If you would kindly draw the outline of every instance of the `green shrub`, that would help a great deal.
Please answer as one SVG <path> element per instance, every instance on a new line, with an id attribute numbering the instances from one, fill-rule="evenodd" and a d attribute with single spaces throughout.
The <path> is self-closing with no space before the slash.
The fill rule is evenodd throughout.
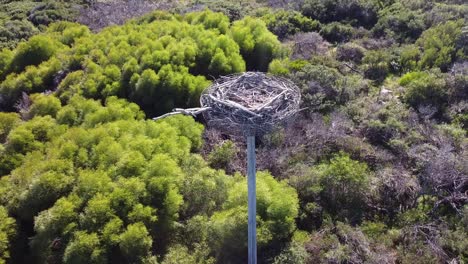
<path id="1" fill-rule="evenodd" d="M 417 72 L 409 72 L 402 76 L 399 81 L 399 85 L 406 86 L 412 82 L 419 79 L 427 78 L 429 77 L 429 73 L 425 72 L 421 72 L 419 71 Z"/>
<path id="2" fill-rule="evenodd" d="M 291 242 L 280 254 L 275 257 L 273 262 L 271 263 L 278 264 L 305 264 L 308 258 L 308 255 L 306 250 L 304 246 L 300 243 L 295 242 Z"/>
<path id="3" fill-rule="evenodd" d="M 14 53 L 8 49 L 2 49 L 0 52 L 0 80 L 3 80 L 6 75 L 10 70 L 11 64 L 12 58 L 13 60 Z"/>
<path id="4" fill-rule="evenodd" d="M 14 219 L 9 216 L 7 211 L 4 206 L 0 206 L 0 263 L 7 263 L 10 257 L 11 243 L 16 233 L 16 223 Z"/>
<path id="5" fill-rule="evenodd" d="M 260 18 L 266 23 L 268 29 L 273 33 L 280 39 L 282 39 L 300 32 L 304 32 L 317 31 L 320 29 L 320 24 L 316 21 L 309 18 L 305 17 L 296 11 L 284 10 L 275 10 L 264 15 Z"/>
<path id="6" fill-rule="evenodd" d="M 405 101 L 410 105 L 415 108 L 422 106 L 430 106 L 435 107 L 438 111 L 442 111 L 445 107 L 447 103 L 447 90 L 445 80 L 439 76 L 432 74 L 428 75 L 422 74 L 416 77 L 406 85 L 406 89 L 404 97 Z"/>
<path id="7" fill-rule="evenodd" d="M 19 100 L 23 92 L 28 93 L 37 93 L 49 90 L 54 86 L 54 78 L 62 65 L 60 61 L 56 58 L 52 58 L 49 60 L 44 62 L 37 66 L 30 66 L 23 72 L 19 74 L 10 74 L 0 85 L 0 91 L 3 96 L 3 100 L 1 103 L 6 110 L 13 110 L 15 105 Z"/>
<path id="8" fill-rule="evenodd" d="M 298 213 L 298 200 L 297 195 L 294 189 L 288 186 L 286 182 L 278 182 L 270 174 L 260 171 L 257 175 L 257 239 L 259 249 L 270 247 L 274 247 L 289 237 L 293 232 L 295 228 L 295 219 Z M 223 210 L 217 212 L 210 218 L 210 230 L 211 228 L 210 240 L 211 247 L 214 251 L 218 261 L 226 262 L 232 259 L 243 260 L 246 256 L 241 252 L 246 252 L 247 248 L 247 212 L 247 189 L 246 178 L 240 178 L 237 176 L 236 181 L 229 191 L 226 202 L 223 206 Z"/>
<path id="9" fill-rule="evenodd" d="M 378 120 L 371 120 L 365 124 L 365 132 L 366 136 L 370 143 L 378 145 L 387 145 L 394 139 L 399 137 L 404 130 L 404 125 L 396 119 L 393 116 L 384 121 Z"/>
<path id="10" fill-rule="evenodd" d="M 400 55 L 400 61 L 399 63 L 401 67 L 401 71 L 403 72 L 407 72 L 411 71 L 416 70 L 420 67 L 417 66 L 421 56 L 421 52 L 420 50 L 417 46 L 413 45 L 407 45 L 402 48 Z"/>
<path id="11" fill-rule="evenodd" d="M 388 51 L 382 50 L 373 50 L 366 52 L 362 62 L 362 69 L 363 67 L 365 77 L 378 82 L 383 82 L 383 81 L 391 71 L 391 65 L 390 65 L 392 58 Z"/>
<path id="12" fill-rule="evenodd" d="M 134 224 L 128 225 L 127 230 L 120 235 L 120 244 L 119 242 L 120 249 L 129 262 L 133 262 L 138 261 L 149 254 L 153 241 L 143 223 L 136 223 Z"/>
<path id="13" fill-rule="evenodd" d="M 462 46 L 457 46 L 456 43 L 462 36 L 462 28 L 464 25 L 464 20 L 459 20 L 457 21 L 449 21 L 426 30 L 416 42 L 417 45 L 421 47 L 423 51 L 421 57 L 419 64 L 422 69 L 428 69 L 434 67 L 439 67 L 444 72 L 448 71 L 453 62 L 458 59 L 465 59 L 468 55 Z"/>
<path id="14" fill-rule="evenodd" d="M 209 154 L 208 159 L 209 164 L 214 168 L 218 168 L 219 169 L 224 168 L 228 167 L 227 166 L 231 161 L 236 156 L 238 151 L 236 146 L 235 145 L 232 141 L 228 140 L 217 146 L 216 146 L 214 150 Z"/>
<path id="15" fill-rule="evenodd" d="M 73 1 L 63 2 L 56 1 L 52 1 L 48 3 L 42 3 L 38 5 L 33 9 L 29 12 L 28 19 L 30 21 L 37 26 L 42 25 L 48 25 L 53 22 L 63 20 L 72 20 L 78 15 L 79 11 L 74 5 Z"/>
<path id="16" fill-rule="evenodd" d="M 93 233 L 89 234 L 85 232 L 78 232 L 70 243 L 65 250 L 63 259 L 64 263 L 70 264 L 87 263 L 91 263 L 95 264 L 100 263 L 104 263 L 106 260 L 106 256 L 104 255 L 104 251 L 101 247 L 99 239 L 97 234 Z"/>
<path id="17" fill-rule="evenodd" d="M 393 4 L 385 8 L 379 12 L 379 20 L 372 30 L 376 37 L 386 37 L 394 39 L 400 43 L 414 42 L 426 28 L 424 18 L 424 13 L 419 10 L 411 10 L 402 3 L 397 1 Z"/>
<path id="18" fill-rule="evenodd" d="M 12 113 L 0 112 L 0 143 L 5 143 L 7 137 L 11 130 L 15 128 L 20 122 L 20 118 L 18 114 L 16 113 Z"/>
<path id="19" fill-rule="evenodd" d="M 22 43 L 17 49 L 15 55 L 12 60 L 11 65 L 13 72 L 20 72 L 24 70 L 26 66 L 33 65 L 38 65 L 52 57 L 61 47 L 60 43 L 49 37 L 45 36 L 36 36 L 31 38 L 28 42 Z"/>
<path id="20" fill-rule="evenodd" d="M 303 107 L 307 107 L 311 111 L 321 111 L 328 112 L 336 105 L 341 105 L 354 98 L 363 90 L 366 83 L 362 81 L 362 77 L 354 75 L 344 76 L 336 69 L 322 65 L 306 64 L 301 70 L 296 72 L 292 75 L 292 79 L 299 87 L 302 91 L 303 95 L 303 99 L 302 103 Z"/>
<path id="21" fill-rule="evenodd" d="M 239 45 L 240 51 L 246 62 L 247 70 L 267 71 L 270 62 L 279 50 L 280 44 L 275 35 L 268 31 L 264 22 L 250 17 L 247 17 L 242 20 L 236 21 L 232 25 L 230 33 L 235 42 Z"/>
<path id="22" fill-rule="evenodd" d="M 209 249 L 206 244 L 197 244 L 194 250 L 190 250 L 186 247 L 181 245 L 176 245 L 170 248 L 168 253 L 165 256 L 162 264 L 215 264 L 215 259 L 209 256 Z"/>
<path id="23" fill-rule="evenodd" d="M 269 73 L 276 75 L 287 75 L 290 73 L 289 64 L 289 60 L 282 60 L 274 59 L 270 64 L 268 70 Z"/>
<path id="24" fill-rule="evenodd" d="M 157 115 L 171 110 L 175 107 L 198 106 L 200 92 L 211 83 L 206 79 L 216 76 L 245 71 L 246 69 L 266 71 L 270 62 L 280 50 L 280 43 L 261 20 L 248 17 L 237 21 L 231 26 L 226 16 L 208 10 L 179 16 L 173 15 L 159 11 L 142 19 L 129 22 L 123 26 L 109 27 L 95 34 L 89 33 L 89 29 L 72 23 L 64 22 L 51 24 L 46 34 L 34 37 L 17 47 L 11 62 L 9 52 L 3 52 L 0 68 L 5 80 L 0 86 L 0 91 L 7 96 L 5 109 L 12 109 L 22 92 L 41 92 L 58 87 L 58 93 L 63 103 L 77 94 L 90 98 L 103 99 L 109 96 L 118 96 L 126 98 L 137 103 L 150 115 Z M 6 75 L 12 71 L 19 73 Z"/>
<path id="25" fill-rule="evenodd" d="M 60 109 L 61 107 L 61 103 L 59 99 L 52 95 L 36 94 L 31 95 L 31 99 L 33 103 L 30 108 L 29 113 L 32 117 L 39 115 L 40 116 L 50 115 L 50 116 L 55 118 L 57 113 Z"/>
<path id="26" fill-rule="evenodd" d="M 346 21 L 357 27 L 362 26 L 366 28 L 371 28 L 377 21 L 377 3 L 373 1 L 349 0 L 340 0 L 336 1 L 332 0 L 307 0 L 301 1 L 300 8 L 301 12 L 305 15 L 318 20 L 323 23 L 327 23 L 335 21 Z"/>
<path id="27" fill-rule="evenodd" d="M 316 173 L 319 178 L 320 194 L 322 207 L 334 217 L 342 221 L 346 219 L 352 223 L 358 222 L 362 219 L 366 205 L 366 198 L 369 194 L 370 187 L 370 183 L 372 175 L 366 164 L 352 159 L 346 153 L 339 153 L 332 158 L 329 163 L 322 163 L 312 168 Z"/>
<path id="28" fill-rule="evenodd" d="M 19 42 L 24 41 L 28 39 L 35 34 L 39 33 L 39 29 L 35 28 L 33 24 L 26 20 L 14 20 L 5 22 L 3 25 L 0 25 L 0 49 L 5 48 L 12 48 L 16 47 Z"/>
<path id="29" fill-rule="evenodd" d="M 323 25 L 320 31 L 320 33 L 326 40 L 330 42 L 337 43 L 347 42 L 352 39 L 355 33 L 355 29 L 351 26 L 337 22 L 333 22 L 328 24 Z"/>

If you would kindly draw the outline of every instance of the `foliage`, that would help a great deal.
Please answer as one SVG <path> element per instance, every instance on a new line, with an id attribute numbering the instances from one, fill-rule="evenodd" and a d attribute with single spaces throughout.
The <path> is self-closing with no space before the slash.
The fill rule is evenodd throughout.
<path id="1" fill-rule="evenodd" d="M 208 256 L 209 250 L 206 245 L 202 245 L 198 244 L 193 252 L 189 251 L 185 246 L 180 245 L 176 245 L 170 249 L 166 255 L 162 264 L 215 264 L 215 259 Z"/>
<path id="2" fill-rule="evenodd" d="M 401 2 L 397 0 L 395 3 L 385 8 L 379 12 L 379 19 L 375 26 L 371 29 L 376 37 L 386 37 L 395 39 L 397 42 L 401 43 L 414 42 L 426 28 L 424 21 L 424 14 L 422 10 L 418 10 L 414 11 L 410 9 Z"/>
<path id="3" fill-rule="evenodd" d="M 323 23 L 327 23 L 335 21 L 345 21 L 357 26 L 362 26 L 368 28 L 372 27 L 377 22 L 377 7 L 373 1 L 349 0 L 334 1 L 330 0 L 303 0 L 300 9 L 303 14 L 319 21 Z"/>
<path id="4" fill-rule="evenodd" d="M 14 113 L 12 113 L 0 112 L 0 141 L 2 144 L 5 143 L 7 137 L 10 132 L 13 128 L 17 126 L 20 120 L 18 114 Z"/>
<path id="5" fill-rule="evenodd" d="M 468 54 L 467 7 L 462 0 L 421 1 L 383 0 L 245 0 L 234 2 L 206 0 L 193 1 L 125 0 L 110 1 L 76 0 L 18 1 L 0 0 L 0 228 L 0 263 L 244 263 L 247 255 L 247 187 L 245 173 L 245 144 L 240 138 L 227 136 L 212 128 L 206 131 L 190 117 L 175 116 L 156 121 L 144 120 L 177 107 L 198 107 L 200 92 L 219 76 L 246 70 L 266 71 L 292 79 L 302 91 L 301 112 L 284 127 L 257 141 L 258 192 L 257 209 L 259 263 L 467 263 L 467 202 Z"/>
<path id="6" fill-rule="evenodd" d="M 410 77 L 410 75 L 406 75 L 406 78 L 402 80 L 403 84 L 406 84 L 407 90 L 405 94 L 405 99 L 407 103 L 416 108 L 423 106 L 431 106 L 436 107 L 436 109 L 440 111 L 443 110 L 447 102 L 447 92 L 445 80 L 434 74 L 421 74 L 418 76 Z M 409 79 L 412 78 L 413 80 Z"/>
<path id="7" fill-rule="evenodd" d="M 197 106 L 199 93 L 209 84 L 205 76 L 217 76 L 245 70 L 246 64 L 249 69 L 266 69 L 279 47 L 279 43 L 260 20 L 249 18 L 235 22 L 230 29 L 227 17 L 210 11 L 187 14 L 180 22 L 174 15 L 161 15 L 161 19 L 148 22 L 144 20 L 131 22 L 121 27 L 108 28 L 97 34 L 89 34 L 88 30 L 79 25 L 63 23 L 51 25 L 48 34 L 35 37 L 18 47 L 10 64 L 2 67 L 20 73 L 8 75 L 0 90 L 8 96 L 8 101 L 13 102 L 18 98 L 21 91 L 33 92 L 43 91 L 54 85 L 59 87 L 57 92 L 64 103 L 74 94 L 80 94 L 92 98 L 103 98 L 114 95 L 124 97 L 138 103 L 145 111 L 151 115 L 167 111 L 177 106 Z M 65 45 L 74 44 L 71 50 L 57 42 L 57 38 Z M 53 82 L 57 76 L 67 76 L 58 80 L 60 84 Z M 26 69 L 26 65 L 38 65 Z M 41 81 L 36 75 L 43 76 Z M 56 60 L 60 56 L 61 64 Z M 37 71 L 45 72 L 37 75 Z"/>
<path id="8" fill-rule="evenodd" d="M 327 41 L 335 43 L 340 43 L 349 41 L 353 36 L 355 33 L 355 29 L 351 26 L 337 22 L 332 22 L 321 27 L 320 33 Z"/>
<path id="9" fill-rule="evenodd" d="M 424 32 L 417 41 L 416 44 L 422 48 L 423 52 L 419 64 L 422 69 L 426 69 L 434 67 L 439 67 L 445 73 L 456 59 L 464 59 L 468 54 L 464 44 L 460 45 L 459 39 L 463 37 L 462 32 L 462 28 L 464 24 L 464 20 L 459 20 L 457 21 L 449 21 L 443 24 L 431 28 Z"/>
<path id="10" fill-rule="evenodd" d="M 347 154 L 341 153 L 331 159 L 329 163 L 324 163 L 319 165 L 313 169 L 319 178 L 319 185 L 321 189 L 320 194 L 324 207 L 327 211 L 341 219 L 347 219 L 351 222 L 359 221 L 362 216 L 364 209 L 366 205 L 365 201 L 370 187 L 371 174 L 368 170 L 367 165 L 351 159 Z"/>
<path id="11" fill-rule="evenodd" d="M 260 171 L 257 175 L 257 239 L 259 249 L 263 248 L 267 248 L 279 243 L 289 238 L 295 228 L 295 221 L 298 211 L 298 199 L 295 190 L 287 185 L 286 182 L 277 182 L 270 174 Z M 246 179 L 238 179 L 229 191 L 227 199 L 222 211 L 217 212 L 210 218 L 213 240 L 213 247 L 217 260 L 223 262 L 227 262 L 236 259 L 240 260 L 246 257 L 243 253 L 247 248 L 247 234 L 245 231 L 247 228 L 247 188 Z"/>
<path id="12" fill-rule="evenodd" d="M 336 263 L 345 262 L 358 263 L 380 261 L 394 262 L 395 260 L 390 252 L 381 252 L 379 249 L 379 245 L 373 246 L 368 239 L 358 227 L 356 228 L 341 222 L 338 222 L 334 225 L 328 226 L 312 234 L 309 241 L 306 245 L 306 248 L 310 250 L 309 261 L 313 263 Z"/>
<path id="13" fill-rule="evenodd" d="M 236 147 L 232 141 L 225 141 L 227 142 L 223 142 L 223 144 L 218 146 L 212 151 L 208 157 L 208 161 L 210 165 L 214 168 L 226 168 L 231 160 L 232 160 L 237 153 L 238 151 Z"/>
<path id="14" fill-rule="evenodd" d="M 26 40 L 35 34 L 39 33 L 38 29 L 34 27 L 34 26 L 31 22 L 23 20 L 14 20 L 12 21 L 8 21 L 4 23 L 2 27 L 0 27 L 0 48 L 12 48 L 16 46 L 18 42 Z"/>
<path id="15" fill-rule="evenodd" d="M 17 72 L 22 72 L 27 66 L 32 65 L 36 66 L 52 57 L 57 51 L 57 50 L 61 48 L 59 43 L 53 39 L 42 36 L 35 36 L 28 41 L 19 45 L 16 51 L 11 63 L 11 67 L 12 71 Z"/>
<path id="16" fill-rule="evenodd" d="M 276 35 L 279 39 L 283 39 L 289 36 L 295 35 L 296 33 L 303 32 L 318 31 L 320 27 L 319 22 L 309 18 L 305 17 L 296 11 L 282 10 L 274 10 L 276 11 L 269 12 L 261 17 L 266 24 L 269 30 Z"/>
<path id="17" fill-rule="evenodd" d="M 0 263 L 6 263 L 6 262 L 10 257 L 10 248 L 11 250 L 10 244 L 16 232 L 15 227 L 16 229 L 16 224 L 14 219 L 8 216 L 8 213 L 6 209 L 2 206 L 0 206 Z"/>
<path id="18" fill-rule="evenodd" d="M 247 17 L 242 20 L 235 21 L 231 28 L 231 35 L 234 40 L 240 47 L 240 51 L 246 62 L 246 69 L 249 70 L 266 71 L 268 68 L 268 64 L 279 51 L 279 42 L 276 36 L 268 31 L 264 22 L 250 17 Z"/>
<path id="19" fill-rule="evenodd" d="M 308 255 L 304 247 L 304 246 L 297 242 L 292 242 L 289 246 L 282 251 L 278 256 L 276 256 L 273 263 L 276 264 L 305 264 L 308 257 Z"/>
<path id="20" fill-rule="evenodd" d="M 38 94 L 34 94 L 31 99 L 32 99 L 32 103 L 31 107 L 29 111 L 29 115 L 32 117 L 37 116 L 43 116 L 50 115 L 50 116 L 55 118 L 57 113 L 61 108 L 61 103 L 59 99 L 51 95 Z"/>
<path id="21" fill-rule="evenodd" d="M 392 58 L 390 54 L 386 51 L 382 50 L 373 50 L 367 52 L 364 57 L 362 63 L 362 67 L 364 71 L 364 75 L 369 79 L 374 80 L 378 82 L 382 82 L 392 70 L 391 61 L 392 63 Z"/>
<path id="22" fill-rule="evenodd" d="M 121 257 L 129 262 L 139 262 L 151 255 L 154 249 L 163 250 L 169 247 L 168 236 L 174 231 L 180 216 L 187 219 L 200 215 L 213 215 L 210 220 L 210 237 L 227 236 L 220 240 L 207 240 L 211 249 L 218 249 L 216 254 L 220 255 L 230 243 L 229 237 L 240 235 L 237 231 L 225 229 L 226 216 L 233 212 L 244 211 L 246 194 L 245 181 L 238 175 L 233 183 L 226 175 L 209 168 L 204 161 L 189 152 L 199 146 L 202 128 L 189 118 L 181 116 L 157 122 L 142 120 L 142 114 L 136 105 L 110 96 L 103 107 L 98 102 L 74 96 L 65 107 L 59 104 L 52 117 L 42 100 L 48 101 L 51 96 L 39 95 L 33 97 L 32 109 L 37 109 L 33 118 L 11 129 L 5 146 L 10 158 L 20 154 L 21 161 L 4 181 L 10 191 L 5 190 L 5 206 L 25 223 L 33 223 L 35 232 L 31 244 L 36 260 L 53 259 L 63 259 L 64 263 L 92 263 L 113 262 Z M 266 246 L 278 240 L 286 240 L 295 228 L 294 218 L 297 214 L 297 197 L 294 190 L 265 173 L 259 173 L 259 209 L 262 229 L 266 232 L 263 241 Z M 192 257 L 211 264 L 210 257 L 201 249 Z M 245 227 L 246 221 L 234 222 L 236 229 Z M 246 246 L 240 240 L 238 245 L 230 245 L 240 249 Z M 167 261 L 174 257 L 168 255 Z M 212 203 L 206 203 L 207 197 Z"/>
<path id="23" fill-rule="evenodd" d="M 207 0 L 198 0 L 196 1 L 188 1 L 184 4 L 187 4 L 177 8 L 182 10 L 182 13 L 186 12 L 201 11 L 205 9 L 209 9 L 213 11 L 222 13 L 229 18 L 230 21 L 234 21 L 239 20 L 246 16 L 251 15 L 259 8 L 263 5 L 258 1 L 253 1 L 249 0 L 238 2 L 227 1 Z"/>
<path id="24" fill-rule="evenodd" d="M 420 59 L 421 55 L 421 51 L 420 50 L 417 46 L 413 45 L 408 45 L 403 47 L 402 48 L 400 54 L 400 60 L 399 62 L 402 72 L 407 72 L 418 69 L 418 63 Z"/>
<path id="25" fill-rule="evenodd" d="M 302 91 L 303 96 L 302 103 L 304 107 L 308 107 L 312 111 L 329 111 L 335 105 L 340 105 L 353 98 L 361 92 L 365 83 L 361 82 L 359 77 L 355 76 L 343 76 L 340 72 L 333 68 L 328 67 L 324 65 L 317 65 L 307 64 L 298 71 L 291 75 L 292 78 Z"/>
<path id="26" fill-rule="evenodd" d="M 149 251 L 153 242 L 151 237 L 150 237 L 147 229 L 143 223 L 137 222 L 138 223 L 128 225 L 127 229 L 121 234 L 119 238 L 120 242 L 119 247 L 123 254 L 129 262 L 134 262 L 141 259 L 148 254 Z"/>
<path id="27" fill-rule="evenodd" d="M 32 36 L 42 31 L 48 25 L 53 22 L 63 20 L 73 20 L 78 15 L 79 5 L 86 4 L 87 0 L 57 1 L 59 0 L 37 1 L 28 0 L 22 1 L 15 1 L 5 0 L 0 7 L 0 49 L 5 48 L 14 48 L 19 42 L 27 40 Z"/>

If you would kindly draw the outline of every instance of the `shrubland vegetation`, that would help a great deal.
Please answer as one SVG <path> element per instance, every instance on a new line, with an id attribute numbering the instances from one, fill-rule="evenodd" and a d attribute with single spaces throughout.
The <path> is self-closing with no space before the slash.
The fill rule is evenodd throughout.
<path id="1" fill-rule="evenodd" d="M 258 257 L 260 263 L 466 263 L 468 259 L 468 29 L 467 25 L 468 7 L 463 1 L 449 0 L 413 1 L 388 0 L 218 1 L 8 1 L 0 1 L 0 251 L 0 263 L 245 263 L 247 254 L 247 187 L 245 177 L 245 142 L 203 125 L 204 120 L 179 115 L 154 122 L 149 118 L 177 107 L 197 107 L 200 93 L 218 76 L 249 70 L 266 71 L 292 79 L 301 90 L 303 109 L 289 125 L 257 139 L 258 171 L 257 189 Z"/>

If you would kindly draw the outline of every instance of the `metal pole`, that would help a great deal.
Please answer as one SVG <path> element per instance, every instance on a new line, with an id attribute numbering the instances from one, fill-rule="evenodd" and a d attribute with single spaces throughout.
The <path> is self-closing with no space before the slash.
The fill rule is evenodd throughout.
<path id="1" fill-rule="evenodd" d="M 255 136 L 247 136 L 247 163 L 248 179 L 248 264 L 257 264 L 257 254 L 256 231 L 256 165 L 255 142 Z"/>

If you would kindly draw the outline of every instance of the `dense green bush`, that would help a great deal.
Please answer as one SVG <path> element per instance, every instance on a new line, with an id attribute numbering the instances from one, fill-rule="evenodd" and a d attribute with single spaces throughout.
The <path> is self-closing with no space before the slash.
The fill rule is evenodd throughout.
<path id="1" fill-rule="evenodd" d="M 372 27 L 377 21 L 377 14 L 378 8 L 375 1 L 359 0 L 341 0 L 337 1 L 329 0 L 304 0 L 301 4 L 300 9 L 304 15 L 305 15 L 318 20 L 323 23 L 327 23 L 335 21 L 341 21 L 348 22 L 356 26 L 362 26 L 368 28 Z"/>
<path id="2" fill-rule="evenodd" d="M 240 47 L 240 51 L 246 62 L 246 69 L 248 70 L 267 71 L 269 63 L 279 51 L 279 42 L 276 36 L 268 31 L 264 22 L 247 16 L 245 19 L 234 22 L 231 28 L 231 35 L 234 40 Z"/>
<path id="3" fill-rule="evenodd" d="M 297 195 L 294 189 L 288 186 L 286 182 L 278 182 L 268 173 L 261 172 L 257 174 L 257 238 L 259 250 L 278 244 L 288 239 L 295 229 L 295 219 L 298 213 L 298 200 Z M 247 188 L 246 179 L 237 179 L 236 182 L 229 191 L 226 202 L 223 207 L 222 211 L 217 212 L 212 216 L 210 225 L 213 233 L 213 245 L 218 261 L 226 263 L 244 262 L 247 256 L 241 252 L 246 252 L 247 246 L 247 210 Z"/>
<path id="4" fill-rule="evenodd" d="M 0 86 L 0 91 L 7 96 L 9 104 L 5 108 L 10 108 L 22 92 L 40 92 L 58 87 L 58 93 L 63 103 L 76 94 L 92 98 L 103 98 L 114 95 L 124 97 L 136 102 L 150 115 L 168 111 L 175 107 L 196 106 L 200 92 L 209 85 L 207 76 L 217 76 L 246 70 L 265 70 L 279 49 L 279 43 L 275 36 L 268 31 L 264 23 L 260 20 L 248 17 L 233 23 L 230 28 L 227 16 L 207 11 L 188 14 L 178 19 L 174 16 L 159 12 L 160 19 L 132 21 L 121 27 L 110 27 L 96 34 L 90 34 L 89 30 L 80 25 L 63 22 L 51 25 L 47 34 L 35 37 L 19 46 L 10 62 L 8 53 L 3 53 L 2 71 L 15 71 L 19 75 L 9 74 Z M 66 76 L 60 84 L 54 81 L 55 76 Z M 64 45 L 72 45 L 71 49 Z"/>
<path id="5" fill-rule="evenodd" d="M 0 143 L 5 143 L 7 137 L 11 130 L 15 127 L 20 123 L 20 119 L 18 114 L 16 113 L 12 113 L 0 112 Z"/>
<path id="6" fill-rule="evenodd" d="M 0 186 L 1 204 L 25 224 L 34 225 L 34 234 L 31 241 L 33 256 L 38 262 L 49 259 L 67 263 L 113 263 L 121 258 L 128 262 L 140 262 L 157 252 L 167 250 L 177 229 L 182 224 L 178 222 L 209 216 L 210 220 L 206 222 L 209 228 L 205 241 L 216 256 L 224 256 L 228 248 L 238 248 L 242 252 L 246 245 L 241 239 L 234 243 L 229 238 L 239 236 L 246 238 L 240 230 L 247 226 L 245 221 L 230 222 L 232 212 L 239 217 L 246 215 L 246 188 L 245 179 L 239 175 L 233 178 L 211 168 L 198 155 L 190 153 L 201 146 L 202 126 L 189 117 L 179 116 L 156 122 L 142 120 L 143 116 L 137 105 L 110 96 L 103 107 L 99 102 L 75 96 L 63 107 L 53 95 L 33 95 L 31 108 L 34 118 L 16 125 L 13 117 L 5 131 L 8 135 L 5 145 L 6 158 L 20 157 L 14 168 L 1 168 L 10 170 L 16 168 L 7 176 L 3 177 Z M 296 192 L 284 182 L 278 182 L 267 173 L 259 173 L 258 186 L 260 229 L 265 231 L 261 241 L 266 248 L 280 241 L 287 241 L 294 230 L 298 204 Z M 211 258 L 205 253 L 203 259 Z M 176 241 L 185 244 L 187 240 Z"/>
<path id="7" fill-rule="evenodd" d="M 35 36 L 27 42 L 23 43 L 15 50 L 15 54 L 13 58 L 11 64 L 11 70 L 18 73 L 24 71 L 25 67 L 31 65 L 36 66 L 52 57 L 58 50 L 62 48 L 60 44 L 55 40 L 49 37 L 45 36 Z"/>
<path id="8" fill-rule="evenodd" d="M 355 29 L 351 26 L 337 22 L 333 22 L 328 24 L 323 25 L 320 31 L 320 33 L 327 41 L 335 43 L 340 43 L 349 41 L 353 36 L 355 33 Z"/>
<path id="9" fill-rule="evenodd" d="M 237 154 L 238 150 L 234 143 L 231 140 L 224 142 L 213 150 L 208 157 L 208 161 L 210 165 L 214 168 L 227 168 L 228 165 Z"/>
<path id="10" fill-rule="evenodd" d="M 399 136 L 405 129 L 404 125 L 398 120 L 395 117 L 391 116 L 390 117 L 372 120 L 366 122 L 365 127 L 365 134 L 368 140 L 373 144 L 381 144 L 379 145 L 389 146 L 392 140 L 399 137 Z"/>
<path id="11" fill-rule="evenodd" d="M 316 21 L 309 18 L 305 17 L 298 12 L 294 11 L 284 10 L 278 10 L 269 12 L 261 17 L 261 18 L 266 24 L 269 30 L 276 35 L 280 40 L 300 32 L 304 32 L 317 31 L 320 29 L 320 23 Z"/>
<path id="12" fill-rule="evenodd" d="M 461 43 L 460 38 L 465 37 L 462 33 L 462 28 L 465 24 L 463 20 L 459 20 L 457 21 L 449 21 L 443 24 L 431 28 L 424 32 L 417 41 L 416 44 L 421 47 L 423 51 L 421 57 L 419 64 L 422 69 L 428 69 L 434 67 L 439 67 L 444 72 L 448 71 L 453 62 L 458 59 L 460 60 L 465 59 L 468 55 L 466 47 L 466 43 L 462 45 L 457 44 Z"/>
<path id="13" fill-rule="evenodd" d="M 420 50 L 417 46 L 410 44 L 412 45 L 403 46 L 402 49 L 401 47 L 399 64 L 403 73 L 415 70 L 419 68 L 418 65 L 421 56 L 421 52 Z"/>
<path id="14" fill-rule="evenodd" d="M 337 70 L 323 65 L 317 65 L 307 64 L 298 71 L 290 75 L 290 76 L 302 91 L 303 96 L 302 105 L 312 111 L 321 111 L 326 112 L 331 110 L 336 105 L 341 105 L 354 98 L 365 89 L 366 83 L 362 81 L 362 77 L 354 75 L 344 76 Z"/>
<path id="15" fill-rule="evenodd" d="M 346 219 L 352 223 L 359 222 L 362 218 L 366 204 L 366 198 L 369 194 L 370 186 L 372 175 L 366 164 L 353 160 L 347 154 L 341 153 L 331 159 L 329 163 L 324 163 L 312 168 L 315 172 L 319 179 L 320 196 L 322 200 L 322 204 L 326 211 L 335 217 L 342 220 Z"/>
<path id="16" fill-rule="evenodd" d="M 4 81 L 0 85 L 0 90 L 2 93 L 3 100 L 0 104 L 7 110 L 13 110 L 14 105 L 19 101 L 22 92 L 29 93 L 34 93 L 43 92 L 52 89 L 54 85 L 54 76 L 60 71 L 61 63 L 57 58 L 52 58 L 49 60 L 44 62 L 37 66 L 29 66 L 24 72 L 17 74 L 13 73 L 8 75 Z M 9 67 L 15 64 L 11 63 Z M 26 59 L 26 63 L 30 62 Z M 15 58 L 19 58 L 16 55 Z"/>
<path id="17" fill-rule="evenodd" d="M 416 108 L 423 106 L 430 106 L 435 107 L 439 112 L 445 108 L 447 101 L 447 89 L 445 81 L 440 75 L 430 74 L 420 74 L 411 78 L 410 79 L 410 73 L 404 76 L 403 83 L 406 87 L 405 96 L 405 101 L 410 105 Z"/>
<path id="18" fill-rule="evenodd" d="M 185 10 L 183 9 L 194 10 L 209 9 L 213 11 L 222 13 L 229 18 L 230 21 L 235 21 L 241 19 L 246 16 L 250 15 L 256 11 L 261 5 L 255 1 L 250 1 L 236 2 L 228 1 L 206 0 L 199 0 L 195 1 L 188 1 L 186 8 L 183 4 L 179 9 Z"/>
<path id="19" fill-rule="evenodd" d="M 392 58 L 388 51 L 384 50 L 371 50 L 366 53 L 362 61 L 362 68 L 364 72 L 365 77 L 378 82 L 382 82 L 387 76 L 391 72 L 392 68 L 391 64 Z"/>
<path id="20" fill-rule="evenodd" d="M 0 263 L 4 264 L 5 262 L 6 264 L 10 257 L 10 252 L 11 248 L 10 243 L 12 240 L 16 232 L 15 227 L 16 229 L 16 224 L 14 219 L 8 216 L 8 213 L 6 209 L 2 206 L 0 206 Z"/>
<path id="21" fill-rule="evenodd" d="M 37 30 L 31 22 L 23 20 L 14 20 L 12 21 L 8 21 L 3 24 L 0 28 L 0 49 L 5 48 L 14 48 L 20 41 L 24 41 L 36 34 L 40 32 Z"/>
<path id="22" fill-rule="evenodd" d="M 399 43 L 414 42 L 426 28 L 424 21 L 424 14 L 422 10 L 420 11 L 411 10 L 402 3 L 398 1 L 390 6 L 385 8 L 379 12 L 379 20 L 372 30 L 376 37 L 386 37 L 394 39 Z"/>
<path id="23" fill-rule="evenodd" d="M 462 1 L 442 1 L 433 3 L 431 10 L 426 14 L 425 19 L 426 23 L 432 26 L 434 26 L 438 24 L 443 23 L 449 20 L 456 20 L 460 18 L 466 18 L 468 14 L 468 6 Z"/>
<path id="24" fill-rule="evenodd" d="M 78 15 L 80 7 L 84 7 L 90 0 L 82 0 L 62 1 L 58 0 L 36 1 L 30 0 L 16 1 L 4 0 L 0 7 L 0 49 L 5 48 L 15 48 L 19 42 L 27 40 L 32 36 L 41 32 L 49 24 L 56 21 L 65 20 L 73 20 Z"/>
<path id="25" fill-rule="evenodd" d="M 32 103 L 33 103 L 30 109 L 28 114 L 32 117 L 39 115 L 39 116 L 43 116 L 50 115 L 50 116 L 55 118 L 57 113 L 61 108 L 61 104 L 60 100 L 52 95 L 37 94 L 33 94 L 31 97 Z"/>

